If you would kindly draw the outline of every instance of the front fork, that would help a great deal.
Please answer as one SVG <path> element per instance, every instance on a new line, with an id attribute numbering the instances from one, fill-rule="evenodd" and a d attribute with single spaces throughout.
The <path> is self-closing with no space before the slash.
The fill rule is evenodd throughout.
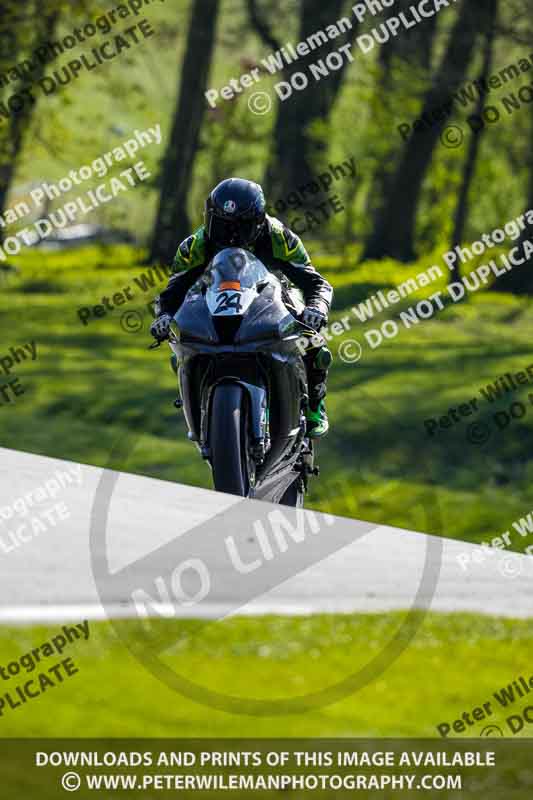
<path id="1" fill-rule="evenodd" d="M 271 445 L 270 439 L 268 397 L 267 392 L 264 387 L 254 385 L 237 378 L 224 378 L 210 385 L 205 399 L 202 403 L 201 422 L 201 433 L 199 445 L 202 456 L 206 460 L 210 459 L 209 436 L 209 424 L 212 396 L 215 389 L 219 384 L 231 382 L 238 384 L 244 389 L 249 403 L 250 415 L 249 421 L 250 427 L 251 447 L 250 454 L 256 466 L 261 466 L 264 462 Z"/>
<path id="2" fill-rule="evenodd" d="M 176 354 L 172 353 L 170 357 L 170 364 L 172 370 L 176 376 L 177 380 L 177 396 L 174 402 L 174 407 L 180 411 L 183 407 L 183 403 L 181 390 L 179 377 L 178 358 Z"/>

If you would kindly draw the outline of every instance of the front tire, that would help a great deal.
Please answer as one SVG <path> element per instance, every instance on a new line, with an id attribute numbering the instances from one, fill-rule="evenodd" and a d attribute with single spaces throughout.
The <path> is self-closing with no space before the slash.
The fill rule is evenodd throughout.
<path id="1" fill-rule="evenodd" d="M 211 463 L 213 474 L 214 488 L 218 491 L 245 497 L 249 495 L 250 485 L 248 470 L 246 413 L 245 392 L 240 385 L 227 383 L 215 387 L 211 405 L 210 438 Z"/>

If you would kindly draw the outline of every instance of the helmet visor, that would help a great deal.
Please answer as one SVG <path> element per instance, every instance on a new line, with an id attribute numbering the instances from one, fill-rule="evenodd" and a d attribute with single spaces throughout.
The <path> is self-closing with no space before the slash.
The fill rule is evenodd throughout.
<path id="1" fill-rule="evenodd" d="M 220 217 L 212 213 L 210 221 L 208 233 L 209 239 L 219 246 L 226 247 L 244 247 L 255 240 L 257 232 L 257 224 L 255 220 L 245 220 L 241 219 L 231 220 Z"/>

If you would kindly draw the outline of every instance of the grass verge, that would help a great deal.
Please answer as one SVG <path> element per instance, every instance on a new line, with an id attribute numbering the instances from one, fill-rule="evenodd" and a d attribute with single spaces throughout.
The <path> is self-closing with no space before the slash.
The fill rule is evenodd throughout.
<path id="1" fill-rule="evenodd" d="M 530 679 L 533 638 L 533 622 L 457 614 L 429 614 L 402 655 L 380 674 L 371 674 L 367 685 L 329 705 L 294 714 L 239 715 L 188 699 L 157 679 L 131 652 L 129 646 L 138 641 L 134 622 L 91 623 L 89 640 L 72 643 L 62 655 L 71 657 L 80 672 L 16 709 L 5 707 L 0 722 L 1 737 L 129 737 L 134 736 L 163 737 L 319 736 L 332 737 L 436 737 L 438 724 L 452 721 L 490 700 L 494 712 L 485 720 L 476 722 L 460 735 L 477 737 L 488 722 L 505 727 L 505 717 L 527 705 L 527 697 L 504 709 L 492 695 L 521 675 Z M 199 686 L 234 697 L 262 699 L 291 698 L 322 690 L 359 670 L 383 650 L 402 623 L 403 613 L 372 615 L 322 615 L 294 618 L 271 616 L 260 618 L 237 618 L 196 627 L 194 621 L 156 622 L 157 632 L 173 642 L 161 656 L 165 664 Z M 0 665 L 5 666 L 58 633 L 59 625 L 44 627 L 0 627 Z M 12 691 L 16 681 L 2 682 L 2 692 Z M 52 666 L 58 659 L 54 656 L 47 660 Z"/>
<path id="2" fill-rule="evenodd" d="M 319 445 L 320 479 L 313 482 L 307 506 L 334 513 L 479 542 L 501 534 L 533 508 L 533 470 L 529 456 L 533 443 L 533 412 L 527 384 L 489 403 L 479 391 L 504 373 L 521 370 L 530 363 L 533 311 L 527 301 L 490 292 L 479 293 L 406 330 L 373 351 L 365 343 L 364 332 L 385 320 L 384 313 L 364 326 L 350 310 L 379 288 L 386 290 L 427 269 L 430 261 L 405 266 L 389 261 L 349 267 L 348 262 L 317 250 L 316 264 L 337 289 L 333 320 L 348 317 L 351 328 L 329 342 L 335 359 L 330 376 L 329 407 L 332 431 Z M 167 349 L 148 353 L 150 317 L 146 306 L 166 280 L 142 266 L 143 252 L 124 247 L 82 249 L 60 253 L 27 252 L 20 258 L 18 273 L 5 279 L 4 344 L 0 353 L 35 340 L 38 360 L 22 362 L 15 370 L 26 392 L 17 402 L 0 408 L 6 422 L 0 438 L 2 446 L 98 465 L 107 464 L 114 443 L 133 430 L 138 441 L 126 461 L 111 464 L 116 468 L 191 485 L 210 487 L 210 472 L 186 437 L 184 421 L 174 410 L 175 380 L 168 365 Z M 440 417 L 476 396 L 480 412 L 429 436 L 423 421 Z M 528 413 L 499 430 L 493 416 L 516 401 L 522 401 Z M 364 344 L 363 358 L 353 365 L 341 360 L 341 346 L 350 338 Z M 488 440 L 479 446 L 468 441 L 468 424 L 480 423 L 490 430 Z M 409 296 L 393 313 L 444 287 L 444 279 Z M 522 551 L 529 545 L 528 538 L 513 533 L 512 549 Z M 115 308 L 95 317 L 94 309 L 106 296 Z M 89 321 L 81 322 L 79 309 L 93 308 Z"/>

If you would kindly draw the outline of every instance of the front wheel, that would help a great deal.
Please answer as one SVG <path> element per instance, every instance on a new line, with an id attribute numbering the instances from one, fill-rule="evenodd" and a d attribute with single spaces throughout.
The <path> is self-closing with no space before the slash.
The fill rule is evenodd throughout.
<path id="1" fill-rule="evenodd" d="M 239 385 L 228 383 L 215 386 L 211 405 L 210 438 L 211 463 L 213 475 L 214 487 L 217 491 L 247 497 L 250 491 L 250 475 L 248 451 L 246 398 L 244 389 Z"/>

